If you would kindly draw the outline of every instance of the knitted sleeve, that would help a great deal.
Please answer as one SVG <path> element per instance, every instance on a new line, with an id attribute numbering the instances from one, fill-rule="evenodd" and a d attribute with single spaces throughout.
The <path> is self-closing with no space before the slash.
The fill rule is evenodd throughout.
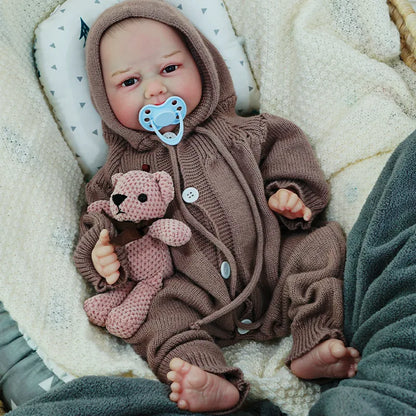
<path id="1" fill-rule="evenodd" d="M 116 253 L 121 265 L 119 270 L 120 276 L 117 282 L 113 285 L 108 285 L 105 280 L 96 271 L 91 258 L 92 251 L 99 237 L 100 232 L 104 229 L 107 229 L 112 237 L 116 236 L 117 232 L 110 219 L 103 214 L 99 213 L 84 213 L 81 218 L 80 223 L 80 237 L 74 253 L 74 261 L 78 271 L 91 284 L 97 292 L 103 292 L 110 288 L 124 283 L 127 279 L 129 275 L 129 269 L 126 251 L 123 247 L 116 247 Z M 93 177 L 86 187 L 86 197 L 88 205 L 97 200 L 106 200 L 110 197 L 112 189 L 111 176 L 112 172 L 109 169 L 103 168 Z"/>
<path id="2" fill-rule="evenodd" d="M 101 229 L 106 229 L 110 232 L 110 237 L 114 237 L 117 232 L 110 219 L 103 214 L 99 213 L 86 213 L 81 217 L 80 230 L 80 237 L 74 253 L 74 263 L 83 278 L 93 285 L 94 289 L 98 292 L 107 291 L 110 287 L 114 287 L 124 283 L 128 279 L 129 271 L 128 261 L 125 249 L 122 247 L 116 247 L 116 253 L 121 265 L 120 270 L 120 276 L 116 283 L 112 285 L 107 284 L 105 280 L 96 271 L 92 261 L 91 254 L 94 247 L 98 240 Z"/>
<path id="3" fill-rule="evenodd" d="M 329 199 L 329 188 L 314 152 L 307 138 L 300 128 L 293 123 L 285 119 L 268 114 L 262 114 L 264 125 L 261 147 L 260 167 L 265 185 L 265 191 L 267 199 L 278 190 L 284 188 L 294 190 L 312 212 L 311 221 L 326 207 Z M 304 219 L 290 220 L 281 217 L 282 222 L 290 229 L 301 228 L 309 228 L 311 222 L 305 223 Z"/>

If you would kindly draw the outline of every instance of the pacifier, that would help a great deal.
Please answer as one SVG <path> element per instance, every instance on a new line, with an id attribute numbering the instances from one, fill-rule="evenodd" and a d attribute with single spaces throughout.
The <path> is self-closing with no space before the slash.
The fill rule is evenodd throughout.
<path id="1" fill-rule="evenodd" d="M 176 145 L 181 141 L 183 134 L 183 120 L 186 115 L 186 105 L 183 99 L 177 96 L 172 96 L 160 105 L 147 105 L 142 108 L 139 113 L 138 119 L 140 123 L 145 130 L 155 132 L 162 142 L 169 145 Z M 178 135 L 172 132 L 167 132 L 162 135 L 159 130 L 166 126 L 180 124 Z"/>

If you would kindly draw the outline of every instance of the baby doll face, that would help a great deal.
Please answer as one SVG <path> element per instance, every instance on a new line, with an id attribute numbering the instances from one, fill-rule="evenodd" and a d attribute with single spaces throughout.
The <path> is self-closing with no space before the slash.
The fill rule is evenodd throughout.
<path id="1" fill-rule="evenodd" d="M 100 52 L 101 62 L 107 96 L 112 109 L 118 120 L 126 127 L 137 130 L 144 130 L 138 120 L 138 114 L 142 107 L 149 104 L 158 105 L 163 103 L 170 97 L 175 95 L 181 97 L 187 105 L 187 114 L 191 113 L 200 102 L 202 94 L 202 84 L 199 72 L 191 53 L 177 32 L 169 26 L 159 22 L 148 19 L 128 19 L 121 27 L 103 35 L 100 46 Z M 162 132 L 173 130 L 176 126 L 167 126 Z"/>

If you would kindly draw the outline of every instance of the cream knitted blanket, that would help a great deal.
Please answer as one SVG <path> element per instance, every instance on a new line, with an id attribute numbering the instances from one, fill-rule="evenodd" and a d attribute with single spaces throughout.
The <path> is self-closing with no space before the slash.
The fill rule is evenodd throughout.
<path id="1" fill-rule="evenodd" d="M 398 61 L 399 45 L 397 30 L 390 22 L 384 0 L 349 0 L 294 0 L 290 1 L 226 0 L 226 5 L 239 35 L 244 36 L 253 71 L 261 90 L 261 109 L 288 117 L 300 125 L 310 137 L 334 192 L 328 216 L 339 220 L 348 232 L 387 157 L 395 146 L 416 128 L 416 75 Z M 65 143 L 39 86 L 33 61 L 32 47 L 34 27 L 58 5 L 59 0 L 40 0 L 33 2 L 16 0 L 0 2 L 0 185 L 1 194 L 0 298 L 20 327 L 36 344 L 49 364 L 53 362 L 74 376 L 90 374 L 129 374 L 150 378 L 154 377 L 146 365 L 129 347 L 89 324 L 81 307 L 88 290 L 72 264 L 72 252 L 77 236 L 78 220 L 83 200 L 83 179 L 74 157 Z M 292 340 L 288 338 L 273 344 L 248 343 L 225 349 L 227 361 L 241 367 L 252 384 L 251 398 L 269 398 L 289 415 L 306 415 L 319 393 L 314 384 L 299 382 L 283 365 Z"/>
<path id="2" fill-rule="evenodd" d="M 225 0 L 235 28 L 246 40 L 246 50 L 261 92 L 261 110 L 281 115 L 292 120 L 305 130 L 315 148 L 325 173 L 332 187 L 332 200 L 328 212 L 329 218 L 338 220 L 348 232 L 353 224 L 364 201 L 391 151 L 416 128 L 416 75 L 399 60 L 399 33 L 389 17 L 387 3 L 383 0 L 292 0 L 255 1 L 246 0 Z"/>

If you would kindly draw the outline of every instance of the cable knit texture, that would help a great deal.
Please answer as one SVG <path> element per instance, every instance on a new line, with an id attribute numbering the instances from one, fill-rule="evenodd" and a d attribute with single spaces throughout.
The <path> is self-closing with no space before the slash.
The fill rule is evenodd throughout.
<path id="1" fill-rule="evenodd" d="M 399 36 L 388 15 L 386 3 L 382 1 L 294 0 L 289 2 L 281 0 L 224 0 L 238 35 L 244 43 L 261 93 L 261 110 L 293 119 L 310 137 L 331 188 L 330 217 L 340 222 L 347 232 L 355 221 L 361 206 L 392 149 L 416 127 L 416 75 L 399 60 Z M 91 294 L 72 263 L 72 254 L 78 231 L 78 221 L 83 203 L 83 176 L 60 132 L 38 82 L 32 54 L 34 29 L 61 1 L 56 0 L 0 1 L 0 48 L 2 55 L 0 62 L 0 155 L 2 228 L 0 274 L 0 298 L 24 331 L 47 357 L 75 375 L 127 373 L 148 378 L 155 378 L 146 363 L 127 346 L 90 324 L 83 309 L 83 301 Z M 269 398 L 290 416 L 305 415 L 320 393 L 315 384 L 302 382 L 292 375 L 284 364 L 293 343 L 289 337 L 279 342 L 267 343 L 248 341 L 224 348 L 228 366 L 240 368 L 251 385 L 250 398 Z M 156 166 L 157 155 L 152 155 L 147 162 Z M 187 158 L 181 163 L 192 164 L 192 158 Z M 125 160 L 133 170 L 132 161 Z M 192 212 L 198 219 L 199 211 Z M 169 317 L 178 325 L 175 317 Z"/>

